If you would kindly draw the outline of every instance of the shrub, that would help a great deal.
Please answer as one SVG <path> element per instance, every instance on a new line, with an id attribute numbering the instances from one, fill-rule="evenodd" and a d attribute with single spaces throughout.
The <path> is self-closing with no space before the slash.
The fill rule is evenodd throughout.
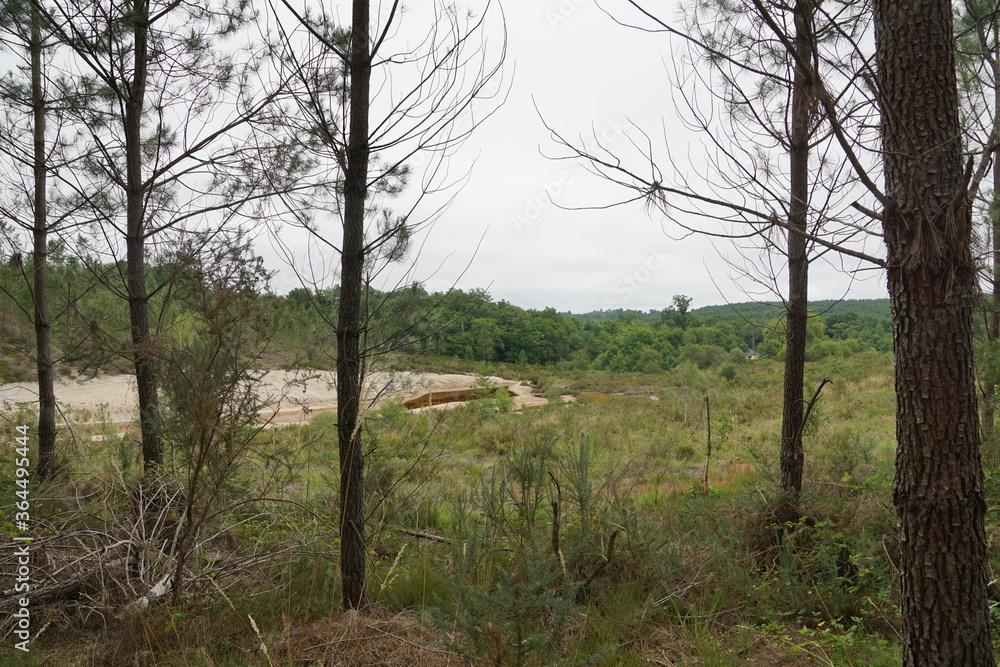
<path id="1" fill-rule="evenodd" d="M 734 381 L 738 374 L 737 368 L 735 364 L 731 362 L 726 362 L 719 368 L 718 375 L 723 378 L 729 381 Z"/>
<path id="2" fill-rule="evenodd" d="M 688 361 L 696 365 L 701 369 L 706 369 L 715 367 L 727 359 L 727 353 L 725 349 L 716 345 L 693 344 L 682 347 L 678 356 L 680 362 Z"/>

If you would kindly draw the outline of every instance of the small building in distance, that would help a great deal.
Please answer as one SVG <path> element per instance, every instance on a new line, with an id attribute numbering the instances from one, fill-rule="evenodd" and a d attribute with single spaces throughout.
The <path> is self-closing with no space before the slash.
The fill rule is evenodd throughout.
<path id="1" fill-rule="evenodd" d="M 750 349 L 744 354 L 747 360 L 751 361 L 759 359 L 760 355 L 757 351 Z"/>

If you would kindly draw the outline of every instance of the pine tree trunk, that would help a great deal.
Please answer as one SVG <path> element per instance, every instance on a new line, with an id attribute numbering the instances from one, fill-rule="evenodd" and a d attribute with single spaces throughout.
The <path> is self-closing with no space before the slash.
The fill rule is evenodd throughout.
<path id="1" fill-rule="evenodd" d="M 1000 340 L 1000 163 L 1000 149 L 995 149 L 993 155 L 993 194 L 989 214 L 991 229 L 992 252 L 991 256 L 992 280 L 991 297 L 988 307 L 987 336 L 989 340 L 994 342 Z M 995 369 L 989 368 L 983 391 L 984 398 L 983 413 L 984 458 L 990 466 L 998 464 L 993 459 L 996 455 L 996 386 L 993 380 Z M 1000 114 L 1000 75 L 996 63 L 1000 56 L 1000 27 L 994 25 L 991 30 L 997 50 L 993 54 L 992 78 L 994 97 L 994 114 Z"/>
<path id="2" fill-rule="evenodd" d="M 951 3 L 946 0 L 877 0 L 874 5 L 887 204 L 884 210 L 884 231 L 889 258 L 888 283 L 893 315 L 897 404 L 897 469 L 893 495 L 899 517 L 903 665 L 994 666 L 988 615 L 984 494 L 972 342 L 972 320 L 977 291 L 976 269 L 971 253 L 971 209 L 962 164 L 958 100 L 953 47 Z"/>
<path id="3" fill-rule="evenodd" d="M 148 475 L 156 474 L 163 461 L 163 444 L 160 434 L 156 368 L 155 363 L 156 350 L 152 339 L 145 271 L 145 188 L 142 176 L 142 158 L 143 150 L 141 133 L 147 73 L 148 45 L 148 0 L 134 0 L 132 17 L 134 40 L 133 78 L 127 90 L 124 113 L 124 126 L 126 149 L 126 277 L 132 346 L 132 355 L 136 378 L 140 419 L 144 473 Z"/>
<path id="4" fill-rule="evenodd" d="M 801 491 L 804 460 L 802 440 L 804 409 L 804 371 L 808 310 L 808 250 L 806 237 L 789 231 L 787 248 L 789 291 L 786 316 L 786 353 L 783 384 L 783 402 L 780 463 L 780 490 L 791 502 L 790 509 L 794 509 L 795 501 Z M 811 79 L 809 72 L 797 65 L 793 80 L 790 145 L 790 198 L 788 223 L 798 230 L 807 231 L 809 180 L 810 109 L 812 104 Z M 812 0 L 798 0 L 795 7 L 796 47 L 798 57 L 806 63 L 811 62 L 812 44 L 811 30 L 813 11 Z M 788 516 L 787 521 L 798 517 Z"/>
<path id="5" fill-rule="evenodd" d="M 45 101 L 42 87 L 41 58 L 42 45 L 39 9 L 31 5 L 31 35 L 30 42 L 31 72 L 31 87 L 33 114 L 33 177 L 34 181 L 33 252 L 33 286 L 34 324 L 36 340 L 36 363 L 39 393 L 38 447 L 37 473 L 43 480 L 54 474 L 56 430 L 53 357 L 51 346 L 51 323 L 49 317 L 47 279 L 47 255 L 48 234 L 46 184 L 47 180 L 45 146 Z"/>
<path id="6" fill-rule="evenodd" d="M 341 286 L 337 331 L 338 444 L 340 461 L 341 565 L 344 608 L 359 608 L 367 605 L 365 528 L 364 524 L 363 463 L 360 422 L 361 393 L 364 367 L 361 346 L 362 318 L 361 314 L 364 260 L 364 231 L 369 155 L 369 89 L 371 70 L 369 47 L 369 0 L 353 0 L 350 64 L 350 121 L 345 175 Z"/>
<path id="7" fill-rule="evenodd" d="M 993 342 L 1000 340 L 1000 163 L 1000 149 L 994 151 L 993 164 L 993 199 L 990 211 L 992 246 L 991 262 L 992 266 L 992 279 L 991 298 L 988 308 L 988 318 L 987 335 L 989 340 Z M 993 381 L 994 369 L 990 368 L 987 372 L 987 378 L 984 384 L 983 426 L 984 430 L 984 448 L 988 465 L 996 465 L 998 461 L 991 461 L 989 454 L 996 450 L 996 386 Z M 995 89 L 995 101 L 1000 105 L 1000 84 Z"/>

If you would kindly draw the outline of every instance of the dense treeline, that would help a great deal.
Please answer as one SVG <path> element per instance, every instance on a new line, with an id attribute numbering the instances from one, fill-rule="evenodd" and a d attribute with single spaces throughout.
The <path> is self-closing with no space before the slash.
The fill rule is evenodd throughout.
<path id="1" fill-rule="evenodd" d="M 835 315 L 847 313 L 854 313 L 858 315 L 869 315 L 887 320 L 891 318 L 890 304 L 888 299 L 845 299 L 841 300 L 818 300 L 809 302 L 809 309 L 815 313 Z M 783 309 L 783 305 L 777 302 L 747 302 L 731 304 L 704 306 L 693 310 L 692 314 L 704 319 L 719 318 L 747 318 L 753 320 L 759 320 Z"/>
<path id="2" fill-rule="evenodd" d="M 380 302 L 376 325 L 389 348 L 420 354 L 435 354 L 465 359 L 536 365 L 558 364 L 578 370 L 592 369 L 619 372 L 657 372 L 689 360 L 704 369 L 730 361 L 743 361 L 752 349 L 764 356 L 781 357 L 783 341 L 782 320 L 773 310 L 757 321 L 731 316 L 699 317 L 687 310 L 687 297 L 675 297 L 674 304 L 658 312 L 618 311 L 605 318 L 560 314 L 554 309 L 526 310 L 504 301 L 494 301 L 484 289 L 455 290 L 445 293 L 429 293 L 417 285 L 410 289 L 390 296 L 372 294 L 372 299 Z M 843 356 L 866 350 L 887 351 L 891 349 L 891 327 L 888 317 L 842 309 L 828 309 L 809 320 L 809 360 Z M 337 299 L 337 289 L 315 295 L 302 288 L 291 291 L 282 302 L 284 330 L 279 339 L 298 348 L 312 362 L 324 353 L 323 324 Z"/>
<path id="3" fill-rule="evenodd" d="M 687 297 L 675 297 L 672 305 L 658 312 L 619 311 L 581 316 L 560 313 L 551 307 L 543 310 L 524 309 L 502 300 L 497 302 L 483 289 L 428 292 L 419 285 L 387 295 L 371 290 L 367 296 L 372 307 L 370 346 L 392 353 L 431 354 L 470 360 L 627 372 L 657 372 L 687 361 L 704 368 L 745 360 L 748 352 L 781 359 L 784 324 L 774 309 L 760 308 L 758 320 L 747 316 L 757 304 L 690 311 Z M 84 373 L 101 369 L 128 371 L 128 364 L 118 357 L 127 331 L 128 315 L 114 291 L 121 289 L 121 267 L 87 262 L 54 246 L 50 282 L 61 313 L 54 329 L 54 339 L 65 367 Z M 339 288 L 318 291 L 296 288 L 285 295 L 259 294 L 261 312 L 268 313 L 261 324 L 273 331 L 271 350 L 281 351 L 287 363 L 319 368 L 333 365 L 335 345 L 331 326 L 338 301 Z M 867 350 L 891 350 L 890 320 L 874 309 L 874 313 L 851 307 L 860 301 L 833 308 L 817 303 L 809 327 L 809 360 L 840 357 Z M 26 315 L 28 300 L 25 278 L 30 272 L 30 263 L 3 265 L 0 326 L 8 343 L 7 355 L 31 356 L 30 322 Z M 190 335 L 198 320 L 170 289 L 163 289 L 152 299 L 160 336 L 177 340 Z M 169 283 L 177 264 L 162 262 L 148 269 L 160 282 Z M 5 380 L 22 379 L 26 374 L 7 364 L 0 367 Z"/>
<path id="4" fill-rule="evenodd" d="M 55 359 L 62 373 L 94 374 L 100 371 L 130 373 L 132 368 L 125 354 L 129 344 L 129 316 L 127 304 L 121 296 L 125 291 L 125 262 L 103 263 L 91 256 L 69 249 L 60 241 L 49 245 L 47 279 L 51 304 L 55 314 L 52 329 Z M 260 267 L 260 259 L 254 258 L 247 244 L 223 244 L 225 253 L 233 257 L 213 264 L 212 273 L 207 273 L 182 246 L 165 254 L 160 262 L 147 266 L 147 279 L 162 286 L 148 298 L 158 343 L 157 355 L 169 355 L 176 345 L 189 342 L 206 327 L 206 317 L 198 312 L 198 304 L 183 287 L 195 280 L 205 292 L 231 290 L 232 286 L 216 279 L 219 274 L 236 267 L 248 270 Z M 34 368 L 24 364 L 34 356 L 32 332 L 30 282 L 33 264 L 16 253 L 0 266 L 0 336 L 5 344 L 0 349 L 0 381 L 28 380 Z M 264 312 L 273 313 L 282 299 L 265 293 L 255 296 Z M 265 331 L 269 326 L 266 319 L 252 324 Z"/>

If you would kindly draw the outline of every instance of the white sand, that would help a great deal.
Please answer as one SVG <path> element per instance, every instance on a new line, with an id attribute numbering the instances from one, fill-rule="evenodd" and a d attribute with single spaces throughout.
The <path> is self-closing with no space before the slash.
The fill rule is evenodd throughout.
<path id="1" fill-rule="evenodd" d="M 135 380 L 133 375 L 104 375 L 89 379 L 61 378 L 55 388 L 57 403 L 64 414 L 76 413 L 76 419 L 89 422 L 106 421 L 116 423 L 129 422 L 136 417 L 137 401 Z M 276 370 L 266 373 L 261 392 L 269 408 L 267 417 L 273 415 L 274 422 L 287 423 L 307 421 L 312 414 L 336 409 L 336 377 L 333 372 Z M 365 393 L 369 400 L 378 402 L 389 396 L 414 397 L 430 392 L 472 389 L 476 384 L 476 376 L 455 374 L 373 373 L 366 382 Z M 7 404 L 8 410 L 21 403 L 35 403 L 37 399 L 37 385 L 33 383 L 0 384 L 0 405 Z M 519 408 L 545 405 L 546 399 L 531 396 L 530 388 L 515 381 L 491 378 L 495 383 L 508 386 L 515 395 L 515 401 Z M 89 415 L 79 414 L 83 410 L 89 411 Z"/>

